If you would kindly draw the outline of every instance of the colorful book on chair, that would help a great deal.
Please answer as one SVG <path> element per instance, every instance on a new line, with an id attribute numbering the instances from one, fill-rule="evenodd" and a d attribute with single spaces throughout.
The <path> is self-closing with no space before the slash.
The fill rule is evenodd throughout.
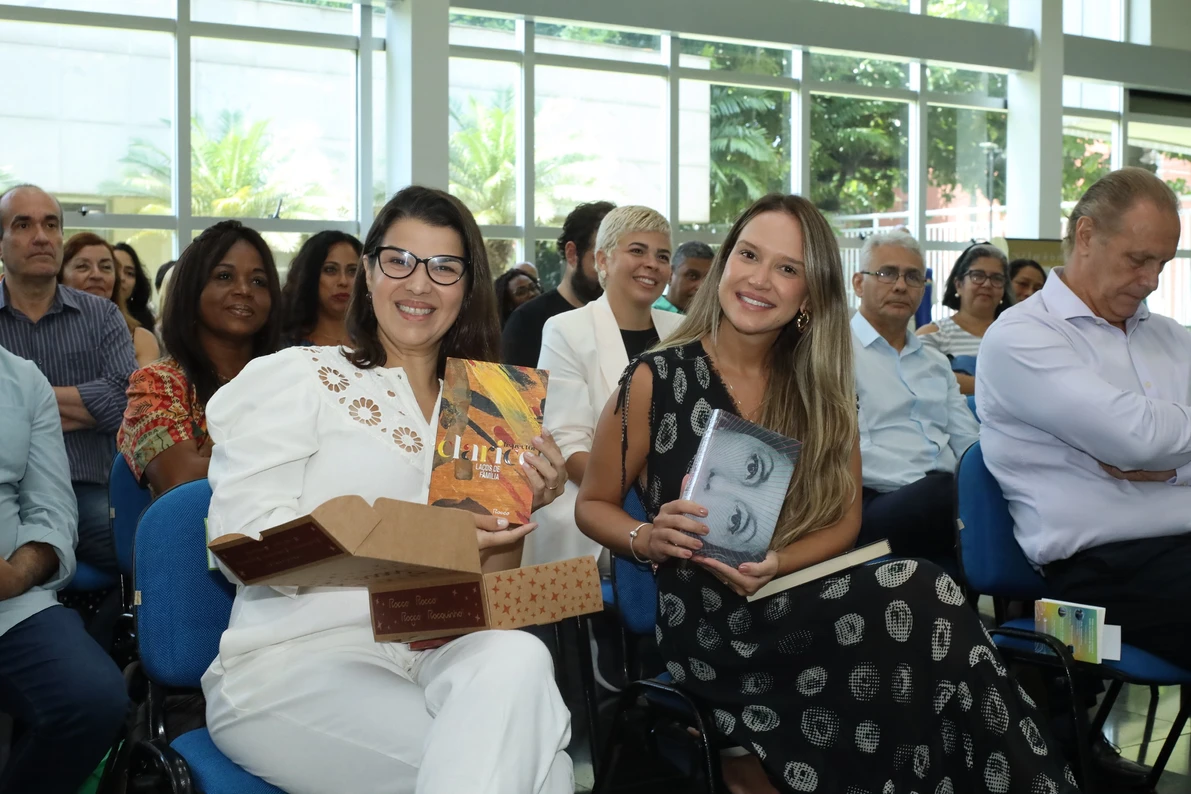
<path id="1" fill-rule="evenodd" d="M 766 557 L 790 484 L 802 444 L 718 408 L 712 412 L 691 469 L 691 474 L 681 498 L 703 505 L 709 515 L 702 520 L 711 532 L 699 538 L 704 544 L 699 553 L 734 567 L 746 562 L 758 562 Z"/>
<path id="2" fill-rule="evenodd" d="M 533 451 L 533 438 L 540 434 L 549 374 L 542 370 L 460 359 L 447 359 L 428 502 L 432 506 L 457 508 L 507 519 L 512 527 L 529 522 L 532 509 L 532 487 L 521 466 L 524 454 Z"/>
<path id="3" fill-rule="evenodd" d="M 1076 661 L 1097 664 L 1106 659 L 1120 660 L 1120 626 L 1105 625 L 1106 608 L 1056 600 L 1042 599 L 1035 602 L 1035 630 L 1054 637 L 1067 646 Z"/>

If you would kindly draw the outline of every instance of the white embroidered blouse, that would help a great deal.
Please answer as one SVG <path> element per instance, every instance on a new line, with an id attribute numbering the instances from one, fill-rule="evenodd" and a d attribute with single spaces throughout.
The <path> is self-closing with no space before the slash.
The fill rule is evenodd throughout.
<path id="1" fill-rule="evenodd" d="M 261 531 L 309 513 L 329 498 L 356 493 L 370 502 L 382 497 L 425 503 L 428 493 L 436 425 L 425 420 L 402 368 L 359 370 L 334 347 L 291 348 L 254 361 L 214 395 L 207 407 L 208 430 L 214 445 L 208 476 L 214 492 L 207 521 L 211 539 L 233 532 L 258 537 Z M 229 625 L 221 640 L 219 663 L 260 648 L 327 630 L 371 625 L 366 589 L 345 588 L 279 588 L 239 586 Z"/>

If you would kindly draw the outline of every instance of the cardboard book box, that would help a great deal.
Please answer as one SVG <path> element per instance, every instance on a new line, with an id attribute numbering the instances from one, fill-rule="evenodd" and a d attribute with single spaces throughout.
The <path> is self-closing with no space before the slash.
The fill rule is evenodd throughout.
<path id="1" fill-rule="evenodd" d="M 600 580 L 594 556 L 483 574 L 472 517 L 464 511 L 379 498 L 372 507 L 360 496 L 341 496 L 328 501 L 308 515 L 264 531 L 259 540 L 233 533 L 210 542 L 211 552 L 245 585 L 321 587 L 368 587 L 374 639 L 404 642 L 451 637 L 487 629 L 512 629 L 553 622 L 602 610 Z"/>

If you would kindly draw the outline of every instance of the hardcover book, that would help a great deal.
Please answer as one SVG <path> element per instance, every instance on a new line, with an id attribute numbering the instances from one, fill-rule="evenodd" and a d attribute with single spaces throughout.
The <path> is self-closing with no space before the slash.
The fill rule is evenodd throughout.
<path id="1" fill-rule="evenodd" d="M 769 548 L 787 493 L 802 444 L 729 413 L 718 409 L 713 411 L 696 456 L 682 498 L 699 504 L 709 512 L 704 521 L 711 531 L 700 538 L 704 546 L 699 553 L 736 567 L 743 563 L 763 560 Z"/>
<path id="2" fill-rule="evenodd" d="M 529 522 L 532 509 L 532 488 L 521 466 L 525 453 L 533 451 L 532 439 L 540 434 L 548 380 L 547 371 L 470 360 L 447 359 L 428 502 L 432 506 L 456 508 L 507 519 L 512 527 Z"/>

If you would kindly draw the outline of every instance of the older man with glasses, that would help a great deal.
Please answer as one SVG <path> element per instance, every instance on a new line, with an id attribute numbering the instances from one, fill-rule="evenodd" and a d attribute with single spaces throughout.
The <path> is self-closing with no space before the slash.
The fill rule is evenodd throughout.
<path id="1" fill-rule="evenodd" d="M 896 555 L 924 557 L 942 562 L 954 558 L 954 473 L 959 457 L 978 437 L 979 427 L 953 376 L 946 356 L 926 346 L 907 327 L 924 295 L 925 271 L 921 247 L 910 234 L 899 231 L 867 237 L 861 252 L 861 270 L 853 275 L 853 287 L 861 306 L 851 320 L 858 397 L 860 405 L 859 425 L 863 473 L 863 510 L 859 543 L 888 539 Z"/>

